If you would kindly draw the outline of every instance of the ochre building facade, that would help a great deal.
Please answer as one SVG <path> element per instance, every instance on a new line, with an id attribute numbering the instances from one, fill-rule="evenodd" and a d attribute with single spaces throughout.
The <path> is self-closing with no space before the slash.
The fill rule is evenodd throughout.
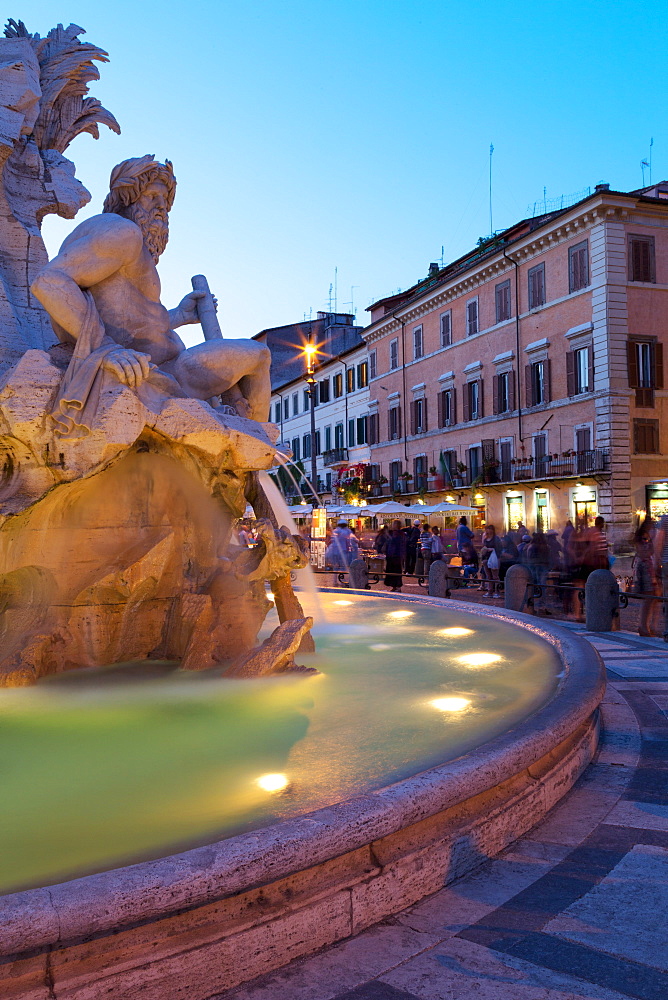
<path id="1" fill-rule="evenodd" d="M 443 269 L 431 264 L 429 277 L 406 291 L 372 304 L 370 325 L 362 332 L 369 354 L 369 438 L 371 457 L 367 479 L 371 496 L 401 493 L 430 500 L 447 495 L 476 507 L 476 523 L 493 522 L 499 532 L 522 520 L 529 528 L 562 528 L 568 519 L 591 523 L 596 513 L 605 516 L 612 545 L 625 540 L 644 509 L 656 516 L 668 510 L 668 400 L 663 377 L 663 354 L 668 334 L 668 183 L 637 192 L 613 192 L 605 185 L 570 208 L 525 221 L 482 243 L 476 250 Z"/>

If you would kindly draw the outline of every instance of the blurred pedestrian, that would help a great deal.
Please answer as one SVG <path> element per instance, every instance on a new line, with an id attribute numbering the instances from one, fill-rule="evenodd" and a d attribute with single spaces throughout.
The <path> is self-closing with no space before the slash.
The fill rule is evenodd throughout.
<path id="1" fill-rule="evenodd" d="M 574 528 L 572 521 L 568 519 L 565 526 L 561 536 L 562 543 L 564 554 L 566 553 L 570 538 L 571 535 L 575 529 Z"/>
<path id="2" fill-rule="evenodd" d="M 503 581 L 510 566 L 515 565 L 519 560 L 518 550 L 511 532 L 509 531 L 501 540 L 502 544 L 502 548 L 500 556 L 499 575 L 499 580 Z"/>
<path id="3" fill-rule="evenodd" d="M 483 587 L 489 597 L 501 597 L 496 585 L 499 579 L 500 557 L 502 549 L 501 540 L 497 537 L 494 524 L 487 524 L 484 529 L 480 554 L 481 562 L 481 576 L 484 581 L 489 581 Z"/>
<path id="4" fill-rule="evenodd" d="M 385 553 L 388 536 L 387 525 L 382 525 L 374 539 L 373 544 L 374 551 L 380 555 Z"/>
<path id="5" fill-rule="evenodd" d="M 464 545 L 468 543 L 473 544 L 474 534 L 467 524 L 467 517 L 461 516 L 456 531 L 457 550 L 461 555 Z"/>
<path id="6" fill-rule="evenodd" d="M 527 564 L 527 559 L 526 553 L 531 540 L 531 536 L 526 532 L 522 537 L 522 538 L 517 547 L 519 560 L 523 564 Z"/>
<path id="7" fill-rule="evenodd" d="M 430 563 L 442 559 L 444 549 L 439 527 L 435 525 L 432 529 L 432 534 L 430 554 Z"/>
<path id="8" fill-rule="evenodd" d="M 550 553 L 547 541 L 543 532 L 539 531 L 534 533 L 527 549 L 527 564 L 532 572 L 533 582 L 540 587 L 544 586 L 549 566 L 550 558 Z"/>
<path id="9" fill-rule="evenodd" d="M 406 554 L 406 536 L 401 529 L 401 524 L 400 520 L 394 520 L 388 534 L 385 552 L 386 556 L 386 571 L 384 579 L 384 585 L 391 588 L 392 592 L 400 592 L 403 584 L 402 575 L 402 568 Z"/>
<path id="10" fill-rule="evenodd" d="M 416 565 L 418 547 L 421 531 L 420 522 L 417 518 L 406 532 L 407 539 L 406 554 L 405 572 L 410 575 L 414 574 Z"/>
<path id="11" fill-rule="evenodd" d="M 645 598 L 654 597 L 657 591 L 657 580 L 654 545 L 652 538 L 652 523 L 650 518 L 646 517 L 634 534 L 633 541 L 635 552 L 633 567 L 633 592 Z M 654 601 L 643 599 L 640 603 L 639 635 L 648 636 L 652 635 L 651 624 Z"/>
<path id="12" fill-rule="evenodd" d="M 470 579 L 476 576 L 479 568 L 479 558 L 472 541 L 464 544 L 461 555 L 464 579 Z"/>
<path id="13" fill-rule="evenodd" d="M 545 538 L 549 552 L 549 557 L 548 572 L 561 571 L 562 567 L 562 548 L 559 542 L 557 529 L 550 529 L 545 532 Z"/>

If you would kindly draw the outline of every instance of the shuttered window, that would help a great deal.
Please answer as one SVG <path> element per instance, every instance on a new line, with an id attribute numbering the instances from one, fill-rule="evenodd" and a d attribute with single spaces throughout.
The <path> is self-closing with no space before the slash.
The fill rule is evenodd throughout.
<path id="1" fill-rule="evenodd" d="M 484 416 L 483 399 L 483 380 L 480 379 L 465 383 L 463 394 L 463 420 L 468 421 L 478 419 Z"/>
<path id="2" fill-rule="evenodd" d="M 343 394 L 343 373 L 337 373 L 333 379 L 333 392 L 334 398 L 340 398 Z"/>
<path id="3" fill-rule="evenodd" d="M 319 386 L 319 398 L 321 403 L 325 403 L 329 401 L 330 397 L 330 382 L 329 377 L 320 381 Z"/>
<path id="4" fill-rule="evenodd" d="M 303 458 L 305 459 L 311 457 L 311 435 L 312 434 L 308 433 L 303 436 Z"/>
<path id="5" fill-rule="evenodd" d="M 451 309 L 440 315 L 441 347 L 448 347 L 452 342 L 452 318 Z"/>
<path id="6" fill-rule="evenodd" d="M 511 318 L 510 280 L 505 281 L 496 285 L 495 290 L 496 320 L 497 324 Z"/>
<path id="7" fill-rule="evenodd" d="M 357 418 L 357 445 L 368 444 L 368 416 L 364 416 Z"/>
<path id="8" fill-rule="evenodd" d="M 413 481 L 414 489 L 419 491 L 427 488 L 427 461 L 426 456 L 419 456 L 414 459 L 414 468 Z"/>
<path id="9" fill-rule="evenodd" d="M 368 437 L 370 446 L 378 443 L 380 439 L 379 432 L 379 417 L 378 413 L 369 414 L 368 423 Z"/>
<path id="10" fill-rule="evenodd" d="M 398 368 L 398 339 L 393 339 L 390 343 L 390 370 Z"/>
<path id="11" fill-rule="evenodd" d="M 274 410 L 274 422 L 278 425 L 281 421 L 281 405 L 280 401 L 275 403 Z"/>
<path id="12" fill-rule="evenodd" d="M 389 411 L 389 440 L 397 440 L 401 435 L 401 406 L 394 406 Z"/>
<path id="13" fill-rule="evenodd" d="M 453 426 L 456 422 L 456 391 L 453 387 L 449 389 L 443 390 L 439 393 L 439 414 L 438 416 L 439 426 L 444 427 Z"/>
<path id="14" fill-rule="evenodd" d="M 417 360 L 423 357 L 423 330 L 422 325 L 413 330 L 413 352 L 414 360 Z"/>
<path id="15" fill-rule="evenodd" d="M 368 384 L 369 378 L 368 361 L 364 361 L 357 365 L 357 389 L 365 388 Z"/>
<path id="16" fill-rule="evenodd" d="M 663 345 L 654 338 L 632 338 L 627 341 L 627 355 L 629 386 L 635 390 L 636 406 L 643 407 L 654 407 L 654 390 L 663 388 L 664 381 L 663 374 Z"/>
<path id="17" fill-rule="evenodd" d="M 425 398 L 413 400 L 411 408 L 411 435 L 426 433 L 427 429 L 427 402 Z"/>
<path id="18" fill-rule="evenodd" d="M 301 457 L 300 454 L 300 438 L 294 438 L 291 443 L 293 458 L 293 462 L 299 462 Z"/>
<path id="19" fill-rule="evenodd" d="M 346 369 L 346 393 L 352 393 L 355 389 L 355 371 L 354 367 L 349 367 L 351 368 Z"/>
<path id="20" fill-rule="evenodd" d="M 535 406 L 550 402 L 551 396 L 551 365 L 549 359 L 527 364 L 525 371 L 526 406 Z"/>
<path id="21" fill-rule="evenodd" d="M 588 240 L 569 248 L 569 290 L 571 293 L 587 287 L 589 283 Z"/>
<path id="22" fill-rule="evenodd" d="M 545 304 L 546 299 L 545 286 L 545 264 L 540 264 L 530 269 L 528 273 L 528 291 L 529 309 L 534 309 Z"/>
<path id="23" fill-rule="evenodd" d="M 283 399 L 283 419 L 285 420 L 289 419 L 289 398 L 287 397 Z M 308 399 L 308 390 L 305 390 L 305 399 Z M 307 408 L 305 405 L 305 409 Z"/>
<path id="24" fill-rule="evenodd" d="M 336 423 L 334 430 L 334 448 L 338 450 L 344 448 L 344 430 L 343 423 Z"/>
<path id="25" fill-rule="evenodd" d="M 348 447 L 351 448 L 355 446 L 356 442 L 356 437 L 355 433 L 356 427 L 356 422 L 354 418 L 348 419 Z"/>
<path id="26" fill-rule="evenodd" d="M 369 351 L 369 378 L 374 379 L 377 373 L 377 355 L 376 350 Z"/>
<path id="27" fill-rule="evenodd" d="M 660 450 L 659 445 L 659 420 L 637 418 L 633 420 L 634 443 L 634 452 L 638 454 L 658 454 Z"/>
<path id="28" fill-rule="evenodd" d="M 593 379 L 594 375 L 593 362 L 593 349 L 591 345 L 567 353 L 566 358 L 567 390 L 567 395 L 570 397 L 593 390 Z"/>
<path id="29" fill-rule="evenodd" d="M 400 487 L 400 479 L 399 479 L 402 469 L 402 465 L 401 461 L 395 461 L 390 463 L 390 473 L 389 477 L 390 483 L 390 487 L 392 491 L 398 491 Z"/>
<path id="30" fill-rule="evenodd" d="M 475 335 L 478 331 L 478 299 L 476 298 L 466 303 L 467 331 L 467 336 Z"/>
<path id="31" fill-rule="evenodd" d="M 515 407 L 515 388 L 514 383 L 515 375 L 514 371 L 511 371 L 493 376 L 493 410 L 494 414 L 501 414 L 512 411 Z"/>
<path id="32" fill-rule="evenodd" d="M 628 273 L 629 281 L 656 282 L 655 267 L 655 245 L 653 237 L 636 235 L 628 235 Z"/>

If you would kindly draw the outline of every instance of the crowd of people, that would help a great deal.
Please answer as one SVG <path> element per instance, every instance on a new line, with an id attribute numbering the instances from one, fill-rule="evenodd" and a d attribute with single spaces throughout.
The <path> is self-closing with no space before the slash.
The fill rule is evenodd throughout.
<path id="1" fill-rule="evenodd" d="M 569 520 L 561 533 L 554 529 L 530 533 L 521 520 L 515 529 L 499 537 L 493 524 L 485 525 L 479 545 L 466 517 L 462 515 L 456 528 L 454 541 L 445 541 L 439 528 L 415 519 L 410 527 L 403 527 L 398 519 L 389 527 L 383 526 L 374 539 L 373 547 L 378 554 L 385 556 L 385 585 L 395 592 L 400 591 L 403 583 L 402 574 L 414 575 L 420 559 L 419 572 L 427 574 L 431 564 L 447 555 L 451 566 L 460 566 L 463 579 L 478 581 L 478 589 L 494 599 L 501 596 L 499 585 L 510 567 L 519 563 L 528 566 L 535 584 L 543 585 L 550 573 L 558 574 L 559 581 L 582 585 L 594 568 L 609 568 L 610 561 L 603 517 L 597 517 L 592 527 L 577 527 Z"/>

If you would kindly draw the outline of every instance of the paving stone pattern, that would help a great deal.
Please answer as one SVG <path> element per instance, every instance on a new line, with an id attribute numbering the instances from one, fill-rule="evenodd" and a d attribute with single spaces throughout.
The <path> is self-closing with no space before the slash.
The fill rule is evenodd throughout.
<path id="1" fill-rule="evenodd" d="M 528 835 L 466 877 L 394 917 L 350 939 L 228 993 L 218 1000 L 531 1000 L 668 1000 L 668 648 L 661 640 L 637 637 L 630 633 L 592 634 L 576 623 L 568 625 L 599 649 L 608 670 L 608 689 L 602 708 L 602 738 L 597 757 L 570 794 Z"/>

